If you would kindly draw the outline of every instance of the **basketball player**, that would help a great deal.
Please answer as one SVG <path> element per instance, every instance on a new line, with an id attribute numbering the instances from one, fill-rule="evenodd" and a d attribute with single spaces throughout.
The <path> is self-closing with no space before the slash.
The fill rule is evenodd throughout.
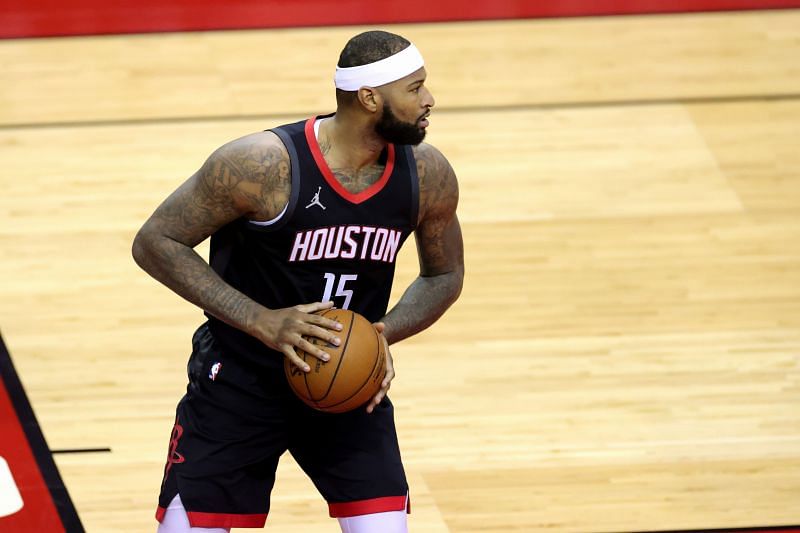
<path id="1" fill-rule="evenodd" d="M 423 142 L 434 98 L 425 86 L 426 72 L 421 54 L 408 40 L 391 33 L 372 31 L 351 38 L 341 53 L 335 76 L 337 112 L 236 139 L 213 152 L 204 165 L 157 208 L 138 233 L 132 247 L 135 260 L 149 274 L 206 312 L 208 320 L 194 333 L 187 392 L 178 404 L 157 511 L 160 533 L 227 531 L 232 527 L 262 527 L 266 520 L 279 457 L 287 449 L 313 481 L 345 533 L 407 532 L 408 488 L 400 456 L 388 390 L 394 373 L 389 346 L 432 325 L 459 296 L 463 278 L 463 246 L 456 210 L 458 188 L 454 171 L 439 151 Z M 325 414 L 306 407 L 289 389 L 282 368 L 284 356 L 307 373 L 311 368 L 296 354 L 299 349 L 325 361 L 326 351 L 302 338 L 308 336 L 339 346 L 341 324 L 312 313 L 335 306 L 357 311 L 375 323 L 387 347 L 387 373 L 381 389 L 366 407 L 342 414 Z M 416 236 L 421 273 L 387 314 L 397 251 L 412 231 Z M 211 236 L 210 262 L 206 263 L 192 248 Z"/>

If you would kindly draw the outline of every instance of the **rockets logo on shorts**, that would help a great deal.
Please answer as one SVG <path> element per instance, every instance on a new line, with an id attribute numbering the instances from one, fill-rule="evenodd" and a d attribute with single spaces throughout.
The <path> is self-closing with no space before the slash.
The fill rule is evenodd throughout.
<path id="1" fill-rule="evenodd" d="M 289 258 L 290 262 L 312 261 L 326 259 L 356 259 L 368 261 L 378 261 L 393 264 L 402 239 L 402 232 L 396 229 L 382 227 L 355 225 L 341 225 L 307 230 L 296 233 Z"/>
<path id="2" fill-rule="evenodd" d="M 221 370 L 222 364 L 221 362 L 215 362 L 212 366 L 210 370 L 209 375 L 208 377 L 213 381 L 215 381 L 217 376 L 218 375 L 220 370 Z"/>

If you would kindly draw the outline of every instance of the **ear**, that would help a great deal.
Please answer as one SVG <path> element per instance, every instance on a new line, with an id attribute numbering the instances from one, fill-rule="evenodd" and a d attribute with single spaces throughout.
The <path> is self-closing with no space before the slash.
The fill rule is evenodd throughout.
<path id="1" fill-rule="evenodd" d="M 357 97 L 360 104 L 367 110 L 373 113 L 380 109 L 381 101 L 381 96 L 376 89 L 368 87 L 362 87 L 358 90 Z"/>

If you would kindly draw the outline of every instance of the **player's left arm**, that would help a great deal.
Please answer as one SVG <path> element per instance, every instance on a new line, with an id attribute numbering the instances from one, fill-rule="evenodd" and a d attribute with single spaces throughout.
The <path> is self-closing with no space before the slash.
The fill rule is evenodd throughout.
<path id="1" fill-rule="evenodd" d="M 390 344 L 407 338 L 429 327 L 444 313 L 459 296 L 462 288 L 464 275 L 464 259 L 462 235 L 456 212 L 459 194 L 455 172 L 445 157 L 432 145 L 422 144 L 416 149 L 417 168 L 420 182 L 419 219 L 415 233 L 420 270 L 419 275 L 411 284 L 400 299 L 383 320 L 385 327 L 384 334 Z"/>
<path id="2" fill-rule="evenodd" d="M 447 160 L 436 148 L 422 143 L 415 151 L 420 185 L 420 210 L 417 228 L 415 232 L 420 270 L 419 276 L 411 283 L 397 303 L 381 321 L 379 328 L 389 344 L 405 339 L 429 327 L 452 305 L 461 293 L 464 275 L 464 260 L 462 235 L 456 212 L 458 201 L 458 185 L 455 173 Z M 384 397 L 394 376 L 391 354 L 387 348 L 387 373 L 381 390 L 370 403 L 367 410 L 371 411 Z"/>

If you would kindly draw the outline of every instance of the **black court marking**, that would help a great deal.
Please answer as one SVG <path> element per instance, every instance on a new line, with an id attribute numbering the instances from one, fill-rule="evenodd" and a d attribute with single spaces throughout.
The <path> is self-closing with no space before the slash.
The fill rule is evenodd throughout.
<path id="1" fill-rule="evenodd" d="M 99 448 L 90 448 L 68 449 L 55 449 L 51 450 L 51 454 L 66 454 L 89 453 L 97 453 L 112 452 L 111 448 L 107 447 L 103 447 Z"/>
<path id="2" fill-rule="evenodd" d="M 583 101 L 570 101 L 517 104 L 507 104 L 470 106 L 434 107 L 433 116 L 437 114 L 475 113 L 504 112 L 619 107 L 635 107 L 673 105 L 694 105 L 703 104 L 714 105 L 763 101 L 764 102 L 800 100 L 800 93 L 783 93 L 729 96 L 702 96 L 694 97 Z M 105 127 L 148 125 L 159 125 L 257 120 L 267 122 L 288 121 L 318 115 L 319 111 L 300 111 L 292 113 L 275 113 L 220 115 L 205 115 L 159 118 L 129 118 L 80 121 L 65 121 L 0 124 L 0 130 Z"/>
<path id="3" fill-rule="evenodd" d="M 47 444 L 29 401 L 1 336 L 0 337 L 0 375 L 34 457 L 64 527 L 68 533 L 81 533 L 85 531 L 81 523 L 76 510 L 53 459 L 52 454 Z"/>

